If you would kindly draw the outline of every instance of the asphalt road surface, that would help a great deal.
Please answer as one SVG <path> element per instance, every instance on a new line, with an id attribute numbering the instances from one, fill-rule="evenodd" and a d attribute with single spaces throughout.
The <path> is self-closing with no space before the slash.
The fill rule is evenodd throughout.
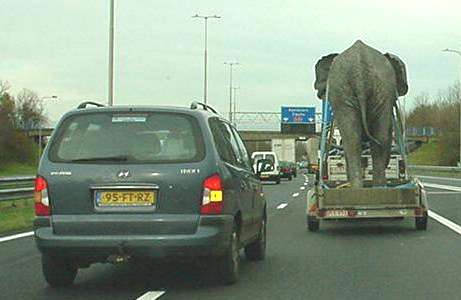
<path id="1" fill-rule="evenodd" d="M 422 177 L 428 188 L 430 208 L 433 214 L 452 221 L 455 225 L 453 229 L 431 218 L 427 231 L 415 231 L 413 219 L 385 221 L 337 221 L 323 222 L 318 233 L 307 232 L 305 220 L 305 205 L 306 193 L 309 185 L 303 175 L 291 181 L 283 181 L 280 185 L 266 184 L 264 189 L 268 205 L 268 245 L 266 261 L 250 262 L 242 258 L 240 282 L 231 286 L 222 286 L 206 262 L 186 263 L 178 262 L 165 265 L 118 265 L 97 264 L 88 269 L 80 270 L 74 285 L 68 288 L 54 289 L 48 287 L 41 274 L 40 256 L 31 237 L 26 237 L 0 243 L 0 299 L 138 299 L 226 299 L 459 299 L 461 295 L 461 231 L 456 233 L 456 224 L 461 226 L 461 180 Z"/>

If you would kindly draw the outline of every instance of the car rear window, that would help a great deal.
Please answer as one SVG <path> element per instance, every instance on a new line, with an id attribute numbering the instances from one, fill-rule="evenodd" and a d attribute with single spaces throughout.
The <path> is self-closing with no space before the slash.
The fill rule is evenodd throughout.
<path id="1" fill-rule="evenodd" d="M 113 113 L 101 112 L 75 115 L 66 119 L 58 129 L 57 136 L 51 144 L 50 153 L 50 160 L 56 162 L 72 162 L 99 163 L 103 162 L 150 163 L 190 162 L 203 160 L 204 154 L 204 145 L 200 129 L 195 118 L 184 114 L 156 112 L 150 113 Z"/>
<path id="2" fill-rule="evenodd" d="M 275 156 L 271 154 L 267 154 L 266 153 L 265 158 L 269 160 L 273 163 L 275 163 Z"/>
<path id="3" fill-rule="evenodd" d="M 262 154 L 258 154 L 254 156 L 253 161 L 255 161 L 255 162 L 259 160 L 263 159 L 263 155 Z"/>

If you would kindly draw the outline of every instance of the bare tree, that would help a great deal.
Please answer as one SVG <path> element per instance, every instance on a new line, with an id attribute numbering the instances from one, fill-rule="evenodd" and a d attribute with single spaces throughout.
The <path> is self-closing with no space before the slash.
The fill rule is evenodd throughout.
<path id="1" fill-rule="evenodd" d="M 42 125 L 46 122 L 46 118 L 44 115 L 44 109 L 43 104 L 41 100 L 36 93 L 32 91 L 27 89 L 23 89 L 16 97 L 16 111 L 18 124 L 21 128 L 26 129 L 34 128 L 38 126 Z"/>
<path id="2" fill-rule="evenodd" d="M 8 81 L 0 80 L 0 98 L 4 93 L 8 92 L 8 91 L 11 87 L 10 83 Z"/>

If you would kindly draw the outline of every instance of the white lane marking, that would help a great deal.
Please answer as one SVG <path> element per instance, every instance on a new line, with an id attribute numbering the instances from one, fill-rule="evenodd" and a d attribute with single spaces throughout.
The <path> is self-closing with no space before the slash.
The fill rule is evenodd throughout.
<path id="1" fill-rule="evenodd" d="M 34 233 L 32 230 L 31 232 L 27 232 L 13 235 L 0 238 L 0 243 L 17 239 L 34 235 Z"/>
<path id="2" fill-rule="evenodd" d="M 292 196 L 294 197 L 298 197 L 299 195 L 299 193 L 293 193 Z"/>
<path id="3" fill-rule="evenodd" d="M 157 299 L 162 296 L 165 292 L 163 291 L 151 291 L 147 292 L 135 300 L 153 300 Z"/>
<path id="4" fill-rule="evenodd" d="M 301 190 L 305 190 L 305 186 L 301 186 L 300 188 Z"/>
<path id="5" fill-rule="evenodd" d="M 461 226 L 445 218 L 430 210 L 428 212 L 429 217 L 430 217 L 434 219 L 440 223 L 444 225 L 457 233 L 461 235 Z"/>
<path id="6" fill-rule="evenodd" d="M 461 179 L 457 178 L 442 177 L 428 176 L 415 175 L 417 178 L 428 179 L 442 180 L 453 181 L 461 181 Z"/>
<path id="7" fill-rule="evenodd" d="M 308 184 L 308 182 L 306 182 L 305 181 L 304 186 L 307 186 Z"/>
<path id="8" fill-rule="evenodd" d="M 424 183 L 422 184 L 426 187 L 430 187 L 435 188 L 448 190 L 452 191 L 456 191 L 461 192 L 461 187 L 452 186 L 448 185 L 444 185 L 429 183 Z"/>
<path id="9" fill-rule="evenodd" d="M 275 208 L 279 209 L 283 209 L 289 204 L 285 203 L 282 203 L 280 204 Z"/>

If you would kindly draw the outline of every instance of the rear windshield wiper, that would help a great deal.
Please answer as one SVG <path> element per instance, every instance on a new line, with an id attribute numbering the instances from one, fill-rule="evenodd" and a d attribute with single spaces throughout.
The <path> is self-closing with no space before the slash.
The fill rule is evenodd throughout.
<path id="1" fill-rule="evenodd" d="M 125 156 L 110 156 L 108 157 L 96 157 L 80 158 L 72 160 L 70 161 L 72 162 L 76 162 L 95 161 L 127 161 L 129 157 Z"/>

